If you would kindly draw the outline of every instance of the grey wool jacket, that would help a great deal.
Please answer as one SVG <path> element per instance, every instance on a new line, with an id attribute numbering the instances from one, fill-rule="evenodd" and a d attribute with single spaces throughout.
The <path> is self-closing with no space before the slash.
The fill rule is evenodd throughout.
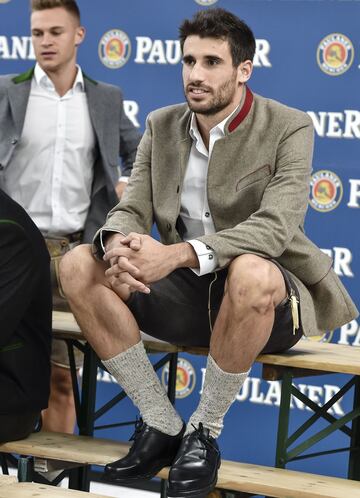
<path id="1" fill-rule="evenodd" d="M 207 182 L 208 201 L 216 230 L 214 234 L 197 237 L 216 252 L 220 268 L 224 268 L 237 256 L 248 253 L 274 259 L 290 272 L 300 292 L 300 314 L 305 335 L 316 335 L 340 326 L 354 319 L 358 314 L 356 307 L 332 267 L 332 260 L 319 249 L 304 233 L 304 220 L 307 209 L 313 145 L 313 129 L 311 120 L 305 113 L 254 94 L 246 87 L 246 94 L 239 112 L 230 118 L 225 127 L 225 137 L 215 143 L 209 164 Z M 139 146 L 130 182 L 121 201 L 109 214 L 103 229 L 128 233 L 132 231 L 148 235 L 155 220 L 163 244 L 173 244 L 181 241 L 178 225 L 183 180 L 192 143 L 189 131 L 191 113 L 186 103 L 159 109 L 148 116 L 146 131 Z M 98 233 L 94 240 L 94 252 L 101 251 Z"/>
<path id="2" fill-rule="evenodd" d="M 84 75 L 85 89 L 91 121 L 96 135 L 97 158 L 94 168 L 94 176 L 91 197 L 91 204 L 88 213 L 84 230 L 83 241 L 91 241 L 97 229 L 104 223 L 107 213 L 118 201 L 115 189 L 118 179 L 119 155 L 122 160 L 122 173 L 124 177 L 130 175 L 140 137 L 139 133 L 126 116 L 123 109 L 123 100 L 121 92 L 118 87 L 95 81 Z M 1 177 L 7 167 L 12 167 L 11 160 L 15 149 L 20 142 L 24 123 L 34 69 L 20 75 L 12 75 L 0 76 L 0 188 L 2 184 Z"/>

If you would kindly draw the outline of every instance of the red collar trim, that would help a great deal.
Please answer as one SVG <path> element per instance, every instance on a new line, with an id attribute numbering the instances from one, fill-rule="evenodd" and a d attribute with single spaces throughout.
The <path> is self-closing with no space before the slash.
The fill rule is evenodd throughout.
<path id="1" fill-rule="evenodd" d="M 233 132 L 241 123 L 246 117 L 248 114 L 251 108 L 253 101 L 254 98 L 252 93 L 250 89 L 246 86 L 246 94 L 244 103 L 240 111 L 230 123 L 228 127 L 229 132 Z"/>

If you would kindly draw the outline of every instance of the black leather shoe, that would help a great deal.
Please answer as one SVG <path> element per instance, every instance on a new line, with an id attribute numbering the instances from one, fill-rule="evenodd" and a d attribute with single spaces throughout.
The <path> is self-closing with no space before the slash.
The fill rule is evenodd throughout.
<path id="1" fill-rule="evenodd" d="M 198 428 L 193 432 L 184 437 L 173 464 L 170 470 L 167 493 L 167 497 L 182 497 L 201 498 L 205 496 L 214 489 L 217 481 L 217 474 L 221 461 L 220 452 L 216 440 L 209 435 L 209 431 L 200 423 Z"/>
<path id="2" fill-rule="evenodd" d="M 179 434 L 175 436 L 167 435 L 156 429 L 149 426 L 140 419 L 135 426 L 135 432 L 131 439 L 134 441 L 128 453 L 125 457 L 106 465 L 103 477 L 104 480 L 114 482 L 127 482 L 138 479 L 149 479 L 153 477 L 164 467 L 171 465 L 176 455 L 182 440 L 185 429 L 185 423 Z"/>

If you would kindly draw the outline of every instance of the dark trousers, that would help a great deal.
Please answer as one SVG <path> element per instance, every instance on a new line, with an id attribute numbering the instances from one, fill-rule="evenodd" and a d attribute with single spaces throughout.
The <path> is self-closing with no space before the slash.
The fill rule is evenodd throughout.
<path id="1" fill-rule="evenodd" d="M 29 436 L 36 428 L 39 422 L 40 418 L 40 414 L 38 411 L 33 413 L 2 414 L 0 414 L 0 443 L 1 443 L 23 439 Z"/>

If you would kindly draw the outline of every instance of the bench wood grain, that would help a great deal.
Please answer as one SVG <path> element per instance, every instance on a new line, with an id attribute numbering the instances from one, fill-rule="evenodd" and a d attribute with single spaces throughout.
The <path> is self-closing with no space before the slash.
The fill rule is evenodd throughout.
<path id="1" fill-rule="evenodd" d="M 16 484 L 0 487 L 0 498 L 31 498 L 40 497 L 49 498 L 86 498 L 109 498 L 109 496 L 73 490 L 40 484 L 32 483 L 18 483 Z"/>
<path id="2" fill-rule="evenodd" d="M 289 351 L 279 354 L 267 354 L 259 355 L 256 361 L 268 365 L 298 369 L 312 370 L 314 372 L 328 372 L 360 375 L 360 356 L 358 348 L 344 345 L 323 343 L 309 340 L 302 340 Z M 79 327 L 71 313 L 61 312 L 54 311 L 53 314 L 53 330 L 56 337 L 61 338 L 65 338 L 84 339 Z M 192 354 L 204 355 L 208 354 L 208 348 L 192 347 L 184 347 L 158 341 L 145 339 L 145 344 L 150 351 L 159 352 L 184 352 Z"/>
<path id="3" fill-rule="evenodd" d="M 220 467 L 217 488 L 241 492 L 253 493 L 282 498 L 360 498 L 360 482 L 287 470 L 223 460 Z M 128 443 L 122 443 L 104 439 L 66 434 L 39 432 L 24 440 L 0 444 L 0 452 L 4 452 L 29 455 L 45 458 L 72 462 L 82 464 L 92 464 L 102 466 L 125 455 L 129 447 Z M 27 494 L 5 494 L 0 496 L 5 498 L 35 496 Z M 168 468 L 164 468 L 157 476 L 166 479 L 168 475 Z M 68 495 L 55 495 L 66 498 Z M 91 494 L 88 498 L 94 498 Z"/>
<path id="4" fill-rule="evenodd" d="M 14 476 L 4 475 L 0 475 L 0 487 L 11 485 L 17 483 L 17 478 Z"/>

